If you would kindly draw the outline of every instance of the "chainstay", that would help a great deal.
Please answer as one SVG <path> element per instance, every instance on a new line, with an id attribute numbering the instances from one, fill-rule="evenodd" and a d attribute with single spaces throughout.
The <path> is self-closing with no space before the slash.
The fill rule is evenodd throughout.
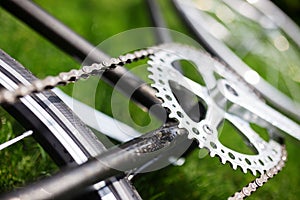
<path id="1" fill-rule="evenodd" d="M 282 145 L 282 154 L 281 159 L 276 166 L 272 168 L 265 173 L 261 175 L 253 181 L 246 186 L 242 188 L 239 192 L 233 193 L 235 194 L 227 199 L 229 200 L 241 200 L 247 197 L 248 197 L 259 188 L 263 186 L 266 182 L 272 178 L 282 170 L 285 165 L 285 163 L 287 160 L 287 153 L 285 145 Z"/>
<path id="2" fill-rule="evenodd" d="M 122 66 L 125 64 L 142 59 L 154 54 L 154 49 L 148 48 L 149 49 L 144 49 L 122 55 L 116 58 L 111 58 L 107 60 L 100 63 L 95 63 L 88 66 L 84 66 L 80 69 L 73 69 L 68 72 L 62 72 L 55 76 L 48 76 L 44 79 L 38 79 L 27 85 L 20 84 L 17 89 L 13 90 L 2 89 L 0 92 L 0 104 L 3 103 L 13 104 L 20 98 L 30 94 L 42 92 L 53 88 L 57 86 L 66 85 L 73 83 L 81 79 L 86 79 L 91 76 L 95 76 L 100 74 L 107 70 L 113 69 L 118 66 Z"/>
<path id="3" fill-rule="evenodd" d="M 8 90 L 3 88 L 0 92 L 0 104 L 12 104 L 18 101 L 18 99 L 28 95 L 45 91 L 53 88 L 57 86 L 64 86 L 82 79 L 87 79 L 92 76 L 96 76 L 108 70 L 114 69 L 118 66 L 123 66 L 126 64 L 143 59 L 155 54 L 156 50 L 163 48 L 165 44 L 161 45 L 153 46 L 146 49 L 139 50 L 129 53 L 120 56 L 116 58 L 111 58 L 107 60 L 100 63 L 95 63 L 88 66 L 84 66 L 80 69 L 73 69 L 67 72 L 62 72 L 55 76 L 48 76 L 43 79 L 38 79 L 27 85 L 20 84 L 17 89 L 13 90 Z M 273 168 L 269 170 L 264 174 L 257 178 L 232 196 L 227 199 L 230 200 L 238 200 L 243 199 L 249 196 L 259 188 L 263 186 L 266 182 L 278 173 L 285 165 L 287 158 L 287 152 L 284 145 L 282 145 L 282 155 L 281 159 L 277 165 Z M 225 63 L 220 60 L 215 60 L 222 64 L 226 69 L 239 78 L 242 83 L 247 85 L 257 96 L 261 98 L 261 94 L 249 84 L 238 74 L 229 66 Z"/>

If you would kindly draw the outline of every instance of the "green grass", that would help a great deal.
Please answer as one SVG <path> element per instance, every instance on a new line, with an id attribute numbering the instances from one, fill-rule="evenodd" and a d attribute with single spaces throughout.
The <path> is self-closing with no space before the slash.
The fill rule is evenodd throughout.
<path id="1" fill-rule="evenodd" d="M 211 158 L 202 151 L 195 150 L 187 157 L 186 162 L 182 167 L 169 166 L 159 171 L 140 175 L 133 182 L 144 199 L 225 199 L 254 178 L 250 173 L 245 175 L 239 170 L 233 171 L 229 165 L 221 165 L 217 158 Z M 93 0 L 56 1 L 38 0 L 37 3 L 74 30 L 95 45 L 120 32 L 139 27 L 151 26 L 143 0 L 133 0 L 113 1 L 105 0 L 101 1 Z M 55 47 L 0 8 L 0 47 L 32 71 L 37 77 L 42 78 L 48 75 L 54 75 L 62 71 L 66 71 L 72 68 L 80 68 L 78 64 Z M 38 177 L 48 175 L 58 169 L 53 164 L 49 165 L 49 158 L 33 140 L 27 139 L 23 142 L 0 153 L 0 191 L 4 191 L 14 187 L 18 187 L 28 181 L 34 180 Z M 298 152 L 299 142 L 287 137 L 287 147 L 289 154 L 287 165 L 281 173 L 254 194 L 248 199 L 298 199 L 300 195 L 299 189 L 300 183 Z M 97 100 L 88 98 L 90 93 L 80 95 L 81 100 L 108 114 L 112 114 L 111 97 L 113 90 L 105 83 L 101 82 L 96 88 Z M 24 130 L 7 114 L 1 110 L 1 121 L 0 138 L 1 142 Z M 161 0 L 165 15 L 171 28 L 184 33 L 189 33 L 180 22 L 166 1 Z M 130 103 L 130 109 L 136 123 L 142 126 L 150 123 L 149 116 Z M 236 136 L 229 134 L 223 134 L 224 142 L 229 141 L 228 145 L 233 145 L 233 148 L 238 147 L 240 143 L 236 141 Z M 73 87 L 68 86 L 65 91 L 72 95 Z M 120 41 L 119 46 L 123 47 L 127 44 Z M 11 158 L 11 152 L 16 156 Z M 255 63 L 255 59 L 248 62 Z M 112 49 L 118 48 L 116 44 Z M 120 98 L 125 98 L 118 94 Z"/>

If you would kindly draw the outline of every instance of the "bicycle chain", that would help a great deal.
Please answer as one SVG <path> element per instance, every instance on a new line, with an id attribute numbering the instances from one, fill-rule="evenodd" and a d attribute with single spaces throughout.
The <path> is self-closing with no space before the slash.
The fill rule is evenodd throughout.
<path id="1" fill-rule="evenodd" d="M 3 103 L 11 104 L 15 103 L 18 99 L 31 94 L 38 93 L 43 91 L 48 90 L 60 85 L 64 86 L 68 84 L 73 83 L 81 79 L 86 79 L 92 76 L 99 75 L 107 70 L 111 70 L 118 66 L 122 66 L 125 64 L 140 60 L 155 54 L 156 50 L 162 49 L 165 45 L 160 46 L 154 46 L 149 48 L 136 51 L 122 55 L 116 58 L 112 58 L 108 60 L 104 61 L 100 63 L 95 63 L 89 66 L 84 66 L 80 69 L 73 69 L 68 72 L 62 72 L 57 75 L 59 76 L 48 76 L 44 79 L 38 79 L 27 85 L 19 85 L 17 89 L 13 90 L 2 89 L 0 92 L 0 104 L 5 104 Z M 281 159 L 275 167 L 269 170 L 254 181 L 250 183 L 239 192 L 235 192 L 234 196 L 227 198 L 233 200 L 239 200 L 249 196 L 266 182 L 280 171 L 284 166 L 287 159 L 287 154 L 284 144 L 282 147 L 282 155 Z M 257 96 L 259 98 L 261 98 L 258 92 L 251 86 L 241 77 L 232 69 L 223 63 L 219 61 L 220 65 L 221 64 L 239 80 L 250 87 Z"/>
<path id="2" fill-rule="evenodd" d="M 287 160 L 287 153 L 286 149 L 284 145 L 282 145 L 282 155 L 281 159 L 276 166 L 269 170 L 258 178 L 257 178 L 246 186 L 242 188 L 239 192 L 236 192 L 233 196 L 228 198 L 228 200 L 241 200 L 247 197 L 248 197 L 260 187 L 262 187 L 267 181 L 275 176 L 278 172 L 282 170 L 285 165 L 285 163 Z"/>
<path id="3" fill-rule="evenodd" d="M 12 91 L 3 88 L 0 92 L 0 104 L 3 103 L 13 104 L 20 98 L 30 94 L 42 92 L 42 91 L 51 89 L 57 86 L 64 85 L 75 82 L 81 79 L 86 79 L 92 76 L 98 75 L 102 73 L 107 70 L 113 69 L 117 66 L 123 66 L 124 64 L 134 62 L 132 61 L 142 59 L 148 57 L 154 53 L 154 50 L 150 48 L 144 49 L 136 51 L 135 52 L 122 55 L 117 58 L 112 58 L 108 60 L 104 61 L 100 63 L 95 63 L 89 66 L 84 66 L 80 69 L 73 69 L 68 72 L 62 72 L 57 76 L 49 76 L 44 79 L 39 79 L 34 81 L 30 84 L 26 85 L 19 85 L 17 89 Z"/>

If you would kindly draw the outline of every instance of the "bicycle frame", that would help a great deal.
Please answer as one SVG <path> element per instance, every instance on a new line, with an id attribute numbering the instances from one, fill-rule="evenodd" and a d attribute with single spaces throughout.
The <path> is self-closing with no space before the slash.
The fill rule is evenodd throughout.
<path id="1" fill-rule="evenodd" d="M 84 187 L 94 184 L 100 181 L 113 176 L 125 176 L 121 172 L 112 168 L 103 165 L 103 160 L 110 166 L 120 165 L 128 167 L 127 170 L 142 166 L 148 163 L 159 155 L 161 148 L 165 148 L 170 150 L 174 148 L 174 144 L 179 142 L 186 136 L 180 134 L 164 145 L 152 154 L 144 157 L 137 156 L 135 151 L 143 148 L 147 148 L 147 145 L 163 143 L 163 140 L 152 141 L 158 138 L 156 133 L 149 133 L 144 137 L 129 142 L 122 145 L 117 149 L 113 149 L 106 152 L 80 166 L 75 167 L 59 173 L 50 178 L 21 190 L 17 193 L 11 193 L 4 197 L 12 197 L 16 195 L 25 195 L 30 194 L 30 198 L 39 198 L 46 193 L 39 192 L 40 188 L 45 188 L 46 192 L 52 190 L 55 197 L 61 198 L 70 197 L 79 194 L 73 191 L 77 191 Z M 80 62 L 83 61 L 94 47 L 72 31 L 28 1 L 21 1 L 13 0 L 11 1 L 1 1 L 0 3 L 3 7 L 33 28 L 47 38 L 53 43 Z M 128 83 L 124 88 L 119 88 L 122 92 L 126 94 L 125 88 L 139 88 L 133 95 L 133 99 L 141 106 L 148 108 L 161 102 L 154 96 L 154 90 L 147 86 L 140 80 L 131 74 Z M 127 72 L 123 68 L 104 73 L 105 80 L 113 85 Z M 99 59 L 105 59 L 109 56 L 98 50 L 91 56 L 89 55 L 89 62 L 99 62 Z M 160 37 L 159 42 L 172 41 L 168 35 L 161 35 L 161 33 L 156 33 Z M 164 23 L 158 19 L 154 19 L 159 26 L 164 26 Z M 154 12 L 155 10 L 155 4 L 151 4 L 151 0 L 147 1 Z M 63 183 L 66 187 L 56 188 L 58 182 Z M 174 132 L 174 128 L 170 133 L 172 126 L 166 128 L 169 134 Z M 116 158 L 113 160 L 106 159 L 112 156 Z M 76 181 L 72 178 L 69 177 L 76 177 Z M 159 16 L 157 13 L 153 16 Z M 52 27 L 60 27 L 55 29 Z M 87 173 L 82 173 L 83 170 Z M 144 85 L 141 87 L 137 86 Z"/>

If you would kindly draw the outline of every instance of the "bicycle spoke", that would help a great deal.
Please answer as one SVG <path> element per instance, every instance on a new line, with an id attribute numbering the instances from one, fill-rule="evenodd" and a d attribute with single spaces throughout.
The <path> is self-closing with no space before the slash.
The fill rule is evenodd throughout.
<path id="1" fill-rule="evenodd" d="M 33 131 L 31 130 L 29 130 L 18 136 L 13 139 L 10 140 L 4 143 L 0 144 L 0 151 L 18 142 L 23 139 L 32 135 L 33 133 Z"/>

